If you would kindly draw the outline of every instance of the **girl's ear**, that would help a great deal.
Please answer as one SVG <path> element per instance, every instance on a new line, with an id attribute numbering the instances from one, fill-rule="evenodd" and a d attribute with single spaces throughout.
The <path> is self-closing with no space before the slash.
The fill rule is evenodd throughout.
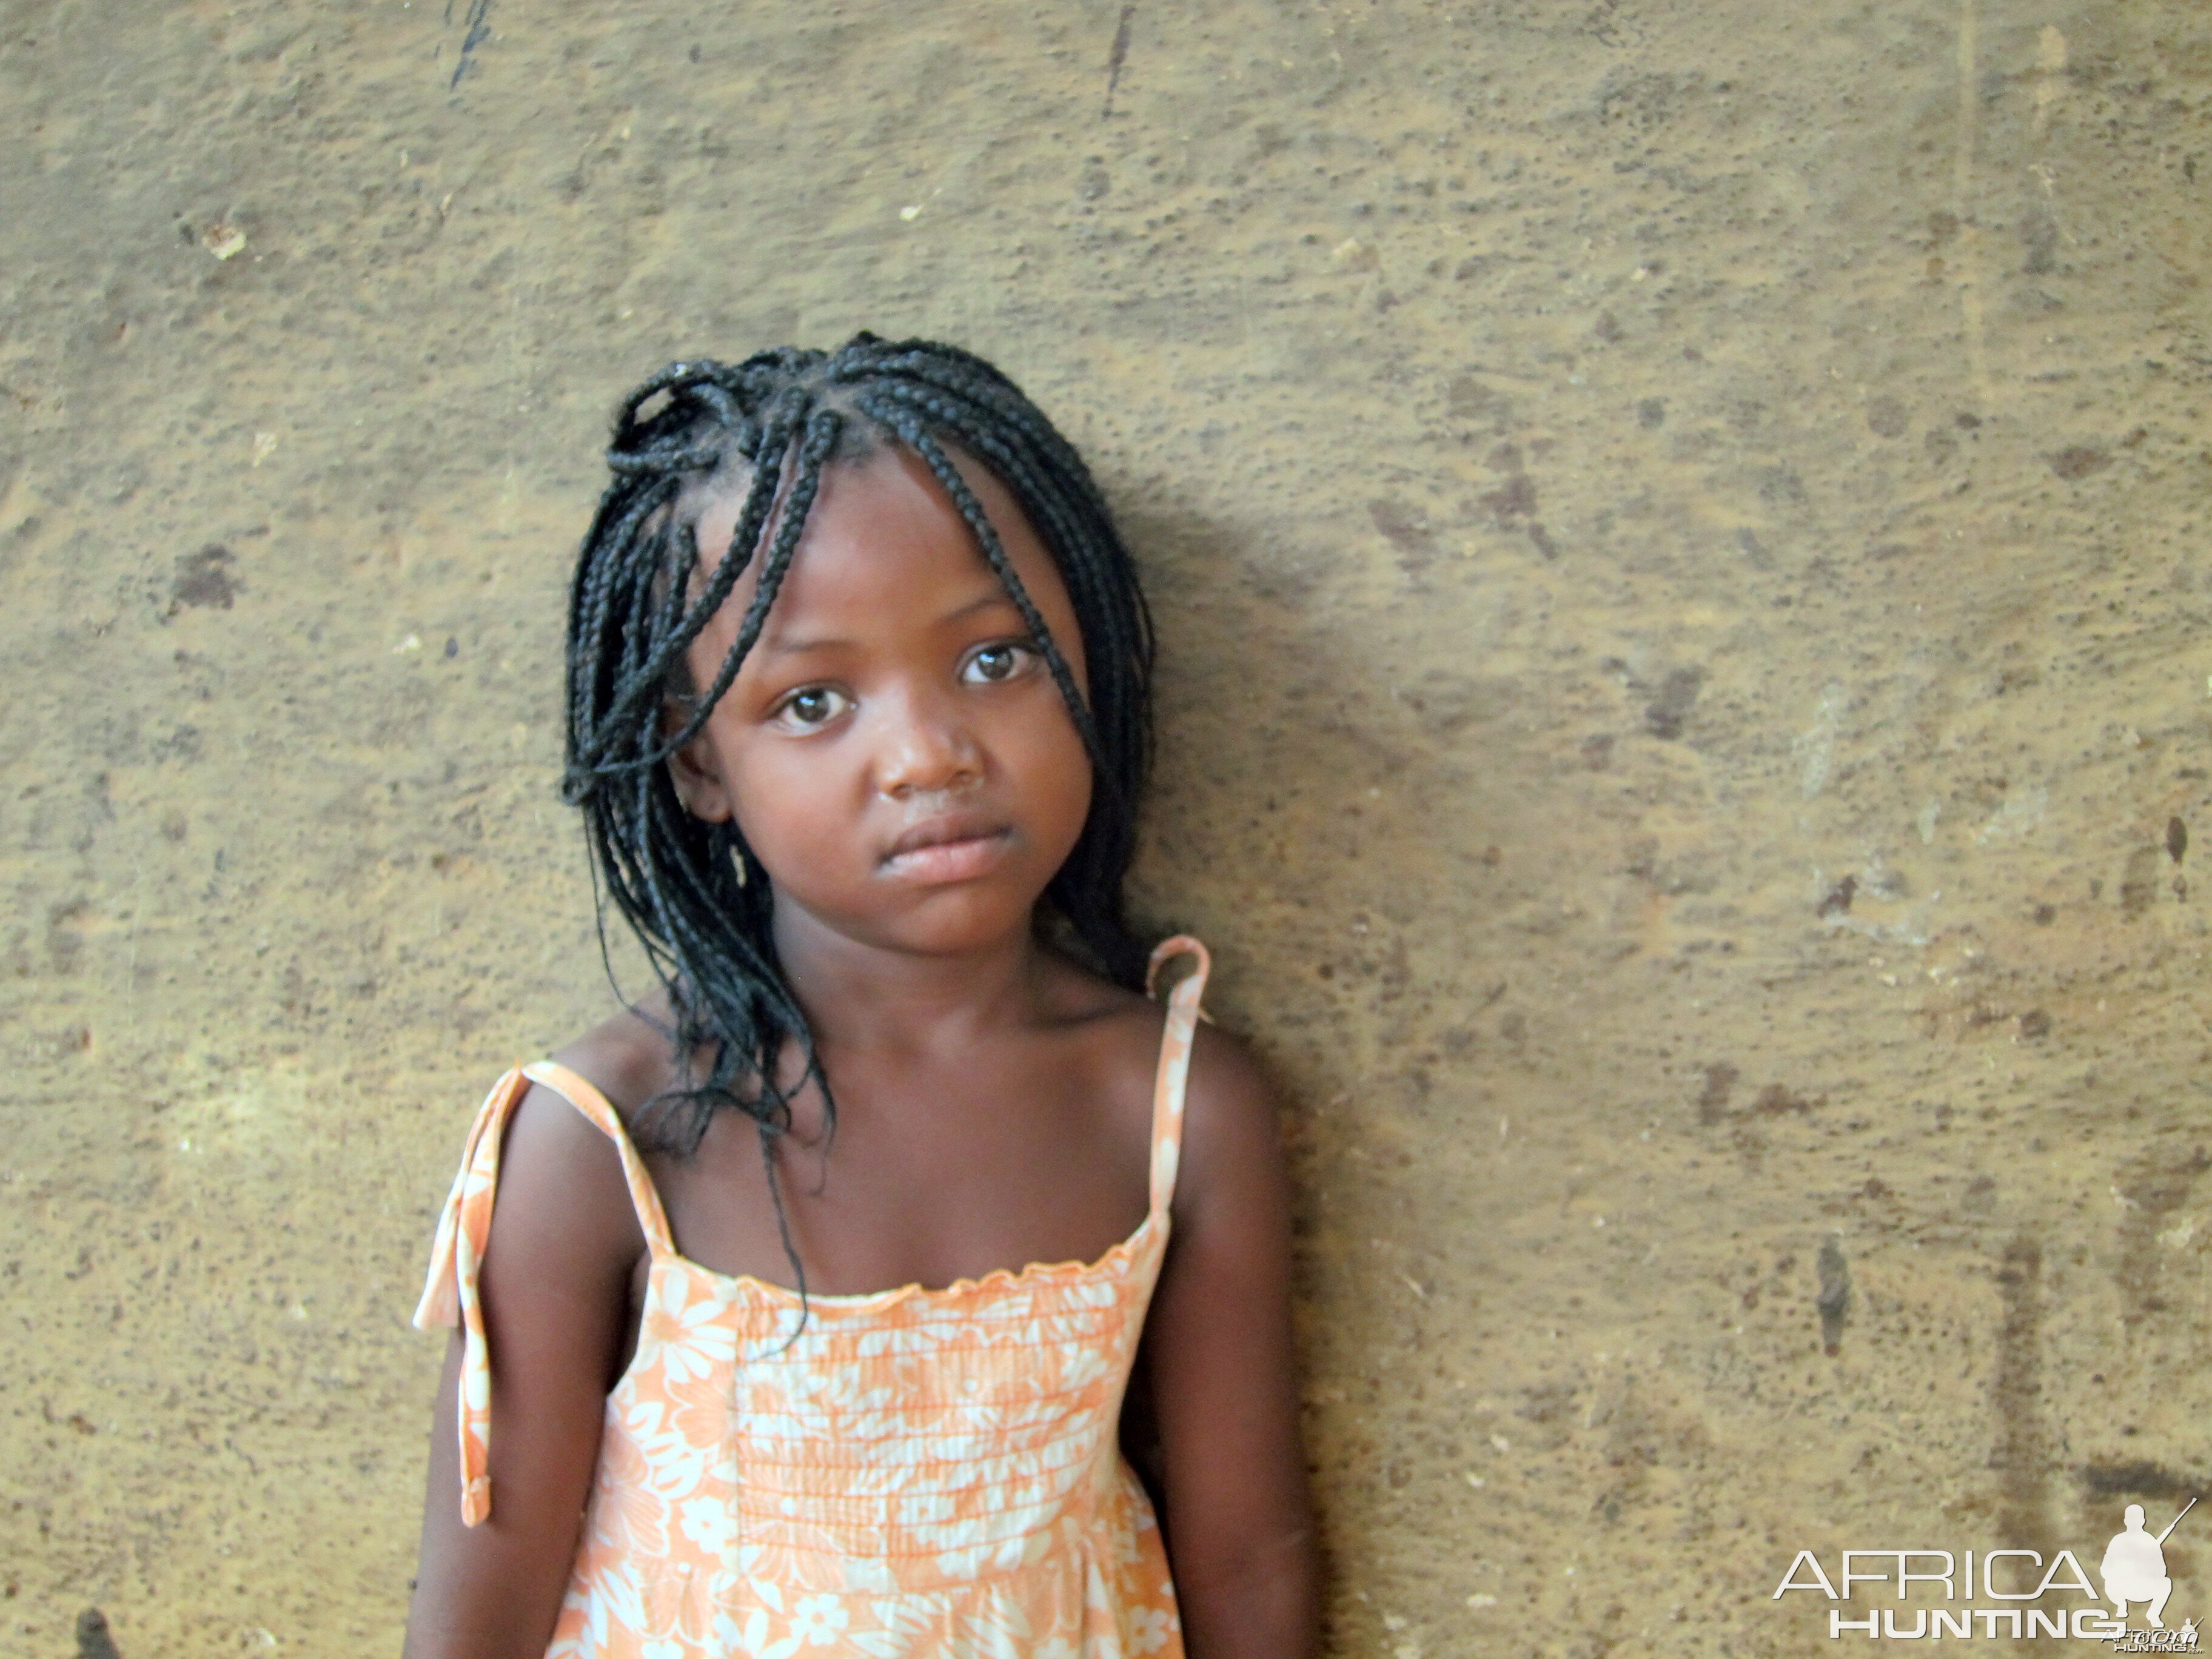
<path id="1" fill-rule="evenodd" d="M 672 781 L 681 804 L 692 817 L 708 823 L 729 821 L 734 816 L 733 802 L 711 750 L 708 739 L 703 731 L 669 757 L 668 763 Z M 680 706 L 672 702 L 662 704 L 661 740 L 665 743 L 680 731 L 689 716 Z"/>

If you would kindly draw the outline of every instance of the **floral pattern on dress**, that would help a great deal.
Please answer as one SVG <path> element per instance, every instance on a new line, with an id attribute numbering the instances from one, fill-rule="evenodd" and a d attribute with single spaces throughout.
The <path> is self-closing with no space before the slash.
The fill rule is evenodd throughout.
<path id="1" fill-rule="evenodd" d="M 435 1239 L 416 1326 L 460 1325 L 465 1336 L 459 1415 L 462 1518 L 472 1526 L 489 1515 L 490 1374 L 475 1283 L 491 1219 L 504 1121 L 532 1080 L 559 1091 L 615 1142 L 653 1259 L 635 1356 L 608 1400 L 580 1545 L 547 1659 L 1182 1659 L 1176 1595 L 1152 1503 L 1118 1448 L 1120 1408 L 1166 1247 L 1188 1061 L 1210 958 L 1197 939 L 1177 935 L 1153 951 L 1151 976 L 1177 954 L 1197 961 L 1170 994 L 1154 1088 L 1149 1212 L 1135 1232 L 1092 1262 L 1033 1263 L 933 1291 L 916 1285 L 860 1296 L 811 1296 L 806 1328 L 793 1343 L 797 1293 L 750 1277 L 719 1275 L 678 1255 L 650 1178 L 611 1105 L 582 1077 L 550 1060 L 513 1067 L 495 1084 L 474 1120 Z"/>

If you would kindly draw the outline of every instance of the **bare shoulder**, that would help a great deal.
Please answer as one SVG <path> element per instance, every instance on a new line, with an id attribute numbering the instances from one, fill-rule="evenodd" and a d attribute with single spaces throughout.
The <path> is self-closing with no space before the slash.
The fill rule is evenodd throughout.
<path id="1" fill-rule="evenodd" d="M 1247 1112 L 1263 1110 L 1272 1116 L 1276 1099 L 1267 1074 L 1244 1040 L 1211 1024 L 1201 1021 L 1195 1032 L 1188 1087 L 1188 1097 L 1194 1108 L 1202 1103 L 1218 1112 Z"/>
<path id="2" fill-rule="evenodd" d="M 1243 1040 L 1204 1020 L 1196 1028 L 1185 1088 L 1185 1118 L 1176 1206 L 1179 1214 L 1204 1203 L 1208 1194 L 1221 1187 L 1277 1181 L 1280 1162 L 1276 1096 L 1265 1071 Z M 1134 1129 L 1146 1133 L 1168 1011 L 1166 1001 L 1127 989 L 1086 974 L 1070 979 L 1071 995 L 1092 1036 L 1098 1062 L 1110 1076 L 1109 1095 L 1127 1102 Z"/>
<path id="3" fill-rule="evenodd" d="M 1276 1092 L 1262 1067 L 1243 1039 L 1201 1022 L 1194 1037 L 1186 1089 L 1183 1177 L 1195 1198 L 1216 1182 L 1238 1172 L 1261 1173 L 1276 1169 L 1281 1162 Z"/>
<path id="4" fill-rule="evenodd" d="M 594 1026 L 554 1052 L 552 1058 L 592 1085 L 606 1099 L 627 1127 L 633 1125 L 643 1104 L 668 1086 L 674 1072 L 670 1030 L 671 1015 L 665 990 L 659 990 Z"/>
<path id="5" fill-rule="evenodd" d="M 560 1267 L 592 1279 L 627 1273 L 646 1249 L 618 1151 L 608 1135 L 560 1091 L 535 1079 L 515 1108 L 501 1153 L 494 1239 L 509 1238 L 546 1269 Z M 635 1104 L 652 1092 L 651 1026 L 628 1010 L 556 1049 L 551 1057 L 598 1090 L 626 1122 Z"/>

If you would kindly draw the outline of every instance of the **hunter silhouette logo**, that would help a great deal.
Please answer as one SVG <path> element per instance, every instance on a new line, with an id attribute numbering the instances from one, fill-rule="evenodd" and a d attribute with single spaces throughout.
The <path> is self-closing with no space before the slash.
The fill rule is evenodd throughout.
<path id="1" fill-rule="evenodd" d="M 2164 1563 L 2163 1543 L 2197 1501 L 2195 1497 L 2155 1538 L 2144 1529 L 2144 1510 L 2141 1504 L 2128 1504 L 2124 1515 L 2124 1530 L 2110 1540 L 2100 1569 L 2107 1598 L 2114 1604 L 2121 1622 L 2126 1621 L 2130 1602 L 2140 1601 L 2148 1603 L 2146 1616 L 2150 1627 L 2164 1628 L 2161 1614 L 2173 1588 Z M 2193 1636 L 2193 1620 L 2189 1627 Z"/>
<path id="2" fill-rule="evenodd" d="M 2101 1594 L 2071 1549 L 2060 1549 L 2047 1562 L 2039 1552 L 2019 1547 L 1955 1553 L 1929 1549 L 1845 1549 L 1832 1579 L 1814 1551 L 1800 1549 L 1771 1596 L 1778 1601 L 1791 1591 L 1811 1591 L 1834 1603 L 1880 1594 L 1859 1587 L 1893 1583 L 1897 1602 L 1906 1602 L 1919 1584 L 1918 1607 L 1871 1607 L 1863 1618 L 1850 1618 L 1842 1606 L 1827 1608 L 1830 1638 L 2033 1639 L 2059 1637 L 2104 1641 L 2122 1652 L 2198 1652 L 2197 1621 L 2169 1629 L 2162 1618 L 2175 1588 L 2166 1563 L 2163 1545 L 2198 1500 L 2195 1497 L 2155 1535 L 2147 1529 L 2143 1506 L 2130 1504 L 2099 1563 Z M 2140 1607 L 2145 1625 L 2131 1629 L 2127 1620 Z M 2072 1606 L 2049 1598 L 2077 1597 Z"/>
<path id="3" fill-rule="evenodd" d="M 2127 1529 L 2113 1535 L 2096 1572 L 2104 1581 L 2104 1598 L 2119 1610 L 2120 1624 L 2127 1624 L 2130 1601 L 2148 1601 L 2145 1616 L 2154 1632 L 2166 1629 L 2166 1599 L 2174 1593 L 2174 1582 L 2166 1576 L 2166 1540 L 2197 1503 L 2191 1498 L 2156 1538 L 2143 1531 L 2143 1505 L 2130 1504 L 2120 1521 Z M 2125 1644 L 2131 1652 L 2194 1652 L 2197 1649 L 2197 1620 L 2191 1620 L 2176 1634 L 2185 1638 L 2185 1644 Z"/>

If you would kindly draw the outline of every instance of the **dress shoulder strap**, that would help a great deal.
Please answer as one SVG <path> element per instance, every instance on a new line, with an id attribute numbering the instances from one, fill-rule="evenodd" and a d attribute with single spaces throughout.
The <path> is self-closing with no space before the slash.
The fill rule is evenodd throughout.
<path id="1" fill-rule="evenodd" d="M 1166 1213 L 1171 1200 L 1178 1164 L 1188 1074 L 1197 1021 L 1206 1018 L 1200 1005 L 1204 985 L 1210 969 L 1210 956 L 1203 944 L 1192 936 L 1178 934 L 1160 943 L 1152 953 L 1146 976 L 1147 993 L 1156 995 L 1158 970 L 1176 955 L 1191 954 L 1196 957 L 1196 966 L 1174 986 L 1168 996 L 1168 1006 L 1156 1077 L 1152 1118 L 1150 1175 L 1152 1213 Z"/>
<path id="2" fill-rule="evenodd" d="M 674 1253 L 668 1226 L 657 1194 L 614 1109 L 594 1086 L 568 1068 L 550 1060 L 512 1066 L 493 1085 L 469 1128 L 458 1172 L 440 1218 L 423 1293 L 411 1321 L 418 1329 L 459 1325 L 465 1337 L 458 1406 L 462 1521 L 472 1527 L 489 1516 L 490 1493 L 487 1471 L 491 1378 L 478 1290 L 478 1274 L 489 1233 L 505 1127 L 512 1110 L 535 1080 L 563 1096 L 615 1142 L 648 1248 L 656 1259 Z"/>

